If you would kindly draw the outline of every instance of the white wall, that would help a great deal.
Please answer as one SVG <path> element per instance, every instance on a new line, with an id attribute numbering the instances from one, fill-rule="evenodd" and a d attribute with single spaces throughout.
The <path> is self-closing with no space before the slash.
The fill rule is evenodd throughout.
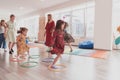
<path id="1" fill-rule="evenodd" d="M 95 49 L 99 49 L 112 50 L 112 0 L 96 0 L 96 4 L 95 15 L 95 21 L 94 36 L 94 47 Z"/>

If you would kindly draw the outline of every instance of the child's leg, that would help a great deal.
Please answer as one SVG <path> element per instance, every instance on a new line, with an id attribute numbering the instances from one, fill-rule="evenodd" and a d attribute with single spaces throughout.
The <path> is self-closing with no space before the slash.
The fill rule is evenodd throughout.
<path id="1" fill-rule="evenodd" d="M 9 51 L 11 51 L 11 42 L 9 42 L 8 47 L 9 47 Z"/>
<path id="2" fill-rule="evenodd" d="M 27 51 L 28 55 L 29 57 L 30 55 L 29 54 L 29 50 Z"/>
<path id="3" fill-rule="evenodd" d="M 51 66 L 55 65 L 58 60 L 61 56 L 60 52 L 58 55 L 57 53 L 57 56 L 54 60 Z"/>
<path id="4" fill-rule="evenodd" d="M 25 59 L 25 53 L 23 53 L 19 52 L 21 53 L 17 52 L 17 57 L 18 59 L 22 58 L 20 59 Z"/>
<path id="5" fill-rule="evenodd" d="M 20 53 L 17 51 L 17 56 L 16 57 L 18 61 L 21 57 Z"/>
<path id="6" fill-rule="evenodd" d="M 25 55 L 23 54 L 21 54 L 20 57 L 21 59 L 25 59 Z"/>
<path id="7" fill-rule="evenodd" d="M 15 42 L 11 44 L 11 48 L 12 50 L 15 44 Z"/>
<path id="8" fill-rule="evenodd" d="M 6 49 L 6 40 L 4 38 L 3 44 L 3 48 Z"/>
<path id="9" fill-rule="evenodd" d="M 48 54 L 48 58 L 52 58 L 52 54 L 49 52 Z"/>
<path id="10" fill-rule="evenodd" d="M 50 50 L 48 54 L 48 58 L 52 58 L 52 55 L 50 51 L 54 48 L 50 47 L 49 46 Z"/>
<path id="11" fill-rule="evenodd" d="M 68 45 L 70 48 L 70 52 L 74 51 L 73 50 L 72 47 L 70 43 L 68 43 Z"/>
<path id="12" fill-rule="evenodd" d="M 2 47 L 3 39 L 4 38 L 2 33 L 1 35 L 0 33 L 0 49 Z"/>
<path id="13" fill-rule="evenodd" d="M 11 47 L 12 43 L 10 41 L 8 45 L 9 49 L 9 54 L 12 54 L 11 48 L 12 49 Z"/>

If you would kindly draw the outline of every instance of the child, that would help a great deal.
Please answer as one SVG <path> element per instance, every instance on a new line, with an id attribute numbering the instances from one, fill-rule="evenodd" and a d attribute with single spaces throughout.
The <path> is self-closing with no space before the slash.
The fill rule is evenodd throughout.
<path id="1" fill-rule="evenodd" d="M 54 60 L 51 66 L 50 64 L 51 69 L 52 68 L 56 68 L 55 65 L 58 60 L 61 56 L 62 53 L 63 55 L 64 49 L 64 32 L 65 22 L 61 20 L 58 20 L 56 24 L 56 28 L 53 35 L 54 40 L 53 49 L 51 51 L 52 54 L 56 54 L 57 56 Z"/>
<path id="2" fill-rule="evenodd" d="M 26 37 L 28 30 L 27 28 L 23 27 L 21 28 L 19 28 L 21 29 L 17 32 L 20 33 L 17 37 L 17 54 L 18 58 L 19 56 L 24 59 L 25 57 L 25 52 L 28 52 L 29 55 L 29 48 L 26 43 Z"/>
<path id="3" fill-rule="evenodd" d="M 70 46 L 70 52 L 74 51 L 73 50 L 71 44 L 71 42 L 74 42 L 74 40 L 72 36 L 68 33 L 67 34 L 66 28 L 68 27 L 68 23 L 66 22 L 65 21 L 65 26 L 64 31 L 65 35 L 64 33 L 64 39 L 66 43 L 68 43 L 69 48 Z"/>
<path id="4" fill-rule="evenodd" d="M 1 45 L 4 50 L 5 53 L 7 50 L 6 50 L 6 33 L 7 33 L 7 26 L 5 22 L 5 20 L 1 20 L 1 22 L 0 22 L 0 48 L 1 48 Z M 3 46 L 2 45 L 3 45 Z"/>

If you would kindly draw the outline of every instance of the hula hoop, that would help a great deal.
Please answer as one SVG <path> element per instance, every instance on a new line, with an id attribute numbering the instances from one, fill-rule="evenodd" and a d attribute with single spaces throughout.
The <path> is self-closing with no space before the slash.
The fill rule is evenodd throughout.
<path id="1" fill-rule="evenodd" d="M 46 58 L 41 61 L 43 62 L 47 62 L 45 63 L 53 62 L 53 59 L 55 58 Z"/>
<path id="2" fill-rule="evenodd" d="M 41 56 L 39 55 L 32 55 L 30 56 L 29 57 L 29 58 L 34 59 L 39 58 Z"/>
<path id="3" fill-rule="evenodd" d="M 15 58 L 10 58 L 10 61 L 15 62 L 22 62 L 26 60 L 27 59 L 20 59 L 17 57 Z"/>
<path id="4" fill-rule="evenodd" d="M 48 68 L 50 71 L 59 72 L 64 71 L 66 67 L 64 64 L 57 64 L 54 66 L 60 66 L 64 68 L 62 69 L 52 69 L 50 64 L 48 67 Z"/>
<path id="5" fill-rule="evenodd" d="M 28 68 L 36 67 L 38 64 L 38 62 L 32 61 L 28 61 L 30 62 L 25 62 L 20 65 L 21 67 Z M 28 63 L 34 63 L 34 65 L 27 65 L 25 64 L 30 64 Z"/>

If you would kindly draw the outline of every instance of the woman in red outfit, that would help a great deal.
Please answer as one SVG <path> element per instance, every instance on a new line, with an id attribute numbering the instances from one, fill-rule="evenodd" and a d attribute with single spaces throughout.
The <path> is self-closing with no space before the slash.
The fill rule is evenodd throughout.
<path id="1" fill-rule="evenodd" d="M 48 14 L 48 21 L 45 28 L 46 29 L 45 36 L 46 34 L 46 39 L 45 44 L 46 46 L 51 47 L 51 45 L 53 41 L 52 41 L 54 29 L 55 28 L 55 24 L 53 20 L 52 19 L 52 15 L 50 14 Z"/>
<path id="2" fill-rule="evenodd" d="M 61 56 L 62 53 L 63 55 L 64 49 L 64 32 L 65 22 L 61 20 L 58 20 L 56 24 L 56 28 L 54 33 L 53 36 L 54 42 L 53 40 L 54 44 L 53 42 L 53 48 L 51 52 L 52 54 L 56 54 L 57 56 L 54 60 L 51 66 L 51 68 L 55 68 L 55 64 Z"/>
<path id="3" fill-rule="evenodd" d="M 52 19 L 52 15 L 50 14 L 48 14 L 48 21 L 45 28 L 46 29 L 46 33 L 45 31 L 46 38 L 45 45 L 49 47 L 47 48 L 51 48 L 51 46 L 53 43 L 53 33 L 55 28 L 55 24 L 53 20 Z M 50 59 L 52 55 L 50 54 L 48 54 L 48 56 Z"/>

